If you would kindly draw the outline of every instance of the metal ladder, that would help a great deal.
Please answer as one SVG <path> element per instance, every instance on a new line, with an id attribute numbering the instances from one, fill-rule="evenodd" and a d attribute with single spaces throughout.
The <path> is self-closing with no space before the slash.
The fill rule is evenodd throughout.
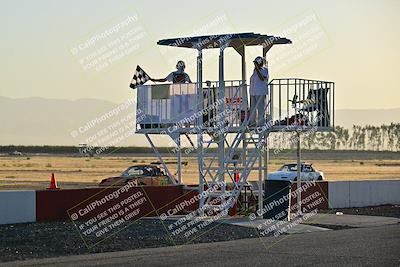
<path id="1" fill-rule="evenodd" d="M 232 207 L 239 197 L 243 187 L 247 184 L 247 180 L 254 165 L 260 158 L 269 132 L 269 128 L 263 127 L 255 133 L 249 126 L 251 115 L 244 120 L 231 145 L 228 144 L 228 150 L 224 155 L 222 162 L 217 168 L 213 164 L 218 157 L 219 151 L 211 153 L 211 163 L 207 165 L 203 166 L 204 171 L 202 174 L 204 178 L 205 182 L 209 189 L 212 188 L 212 193 L 208 194 L 207 198 L 200 200 L 200 214 L 203 215 L 205 211 L 222 212 L 226 212 Z M 233 184 L 233 189 L 227 190 L 224 182 L 227 173 Z M 212 144 L 216 144 L 222 140 L 216 140 L 211 138 L 203 143 L 207 144 L 207 148 Z M 240 179 L 236 182 L 235 173 L 239 170 Z M 218 137 L 223 138 L 226 143 L 227 132 Z M 242 150 L 239 146 L 244 141 L 246 144 Z M 211 180 L 207 183 L 206 176 L 210 176 Z M 212 175 L 213 171 L 216 171 L 215 175 Z M 237 167 L 238 163 L 243 166 Z"/>

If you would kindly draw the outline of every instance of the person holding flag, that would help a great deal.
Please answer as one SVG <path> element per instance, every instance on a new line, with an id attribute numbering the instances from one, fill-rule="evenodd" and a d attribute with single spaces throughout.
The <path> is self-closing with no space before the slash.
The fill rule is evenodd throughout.
<path id="1" fill-rule="evenodd" d="M 166 78 L 160 79 L 154 79 L 150 78 L 151 81 L 156 82 L 164 82 L 168 81 L 174 83 L 187 83 L 185 82 L 191 83 L 191 81 L 189 75 L 184 71 L 185 69 L 185 63 L 181 60 L 177 62 L 176 66 L 177 70 L 170 73 Z"/>

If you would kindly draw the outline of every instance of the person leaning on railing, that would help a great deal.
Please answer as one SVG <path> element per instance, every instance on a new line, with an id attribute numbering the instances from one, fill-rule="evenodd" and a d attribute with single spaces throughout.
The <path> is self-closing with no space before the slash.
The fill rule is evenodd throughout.
<path id="1" fill-rule="evenodd" d="M 268 86 L 269 72 L 266 66 L 266 62 L 264 58 L 258 56 L 253 62 L 255 66 L 252 76 L 250 78 L 250 126 L 261 125 L 265 124 L 265 105 L 266 95 L 268 95 Z M 255 122 L 257 118 L 257 123 Z"/>
<path id="2" fill-rule="evenodd" d="M 184 72 L 185 68 L 185 64 L 182 60 L 178 61 L 176 65 L 177 71 L 174 71 L 169 74 L 166 78 L 160 79 L 151 79 L 153 78 L 149 79 L 154 82 L 164 82 L 168 81 L 174 83 L 187 83 L 185 82 L 192 83 L 188 74 Z"/>

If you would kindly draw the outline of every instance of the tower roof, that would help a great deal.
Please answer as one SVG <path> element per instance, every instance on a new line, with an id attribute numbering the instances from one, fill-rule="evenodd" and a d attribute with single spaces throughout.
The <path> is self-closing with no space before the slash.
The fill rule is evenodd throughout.
<path id="1" fill-rule="evenodd" d="M 288 44 L 293 43 L 288 38 L 282 37 L 249 32 L 250 33 L 220 34 L 188 37 L 184 37 L 158 40 L 157 44 L 160 45 L 180 47 L 199 49 L 205 49 L 218 48 L 222 46 L 233 47 L 235 48 L 243 46 L 256 46 L 260 45 L 265 46 L 277 44 Z"/>

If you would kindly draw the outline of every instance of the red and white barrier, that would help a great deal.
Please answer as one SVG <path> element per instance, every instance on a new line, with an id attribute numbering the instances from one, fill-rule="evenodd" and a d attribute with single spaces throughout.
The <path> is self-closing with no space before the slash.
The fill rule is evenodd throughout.
<path id="1" fill-rule="evenodd" d="M 67 211 L 78 205 L 82 205 L 94 196 L 101 197 L 111 193 L 116 189 L 94 188 L 88 189 L 50 190 L 44 190 L 36 191 L 32 190 L 18 191 L 0 191 L 0 224 L 7 224 L 31 222 L 42 222 L 70 220 Z M 356 181 L 318 182 L 302 194 L 302 199 L 317 194 L 322 197 L 322 201 L 318 202 L 315 207 L 319 209 L 334 208 L 361 207 L 388 204 L 400 204 L 400 180 L 379 180 L 373 181 Z M 144 187 L 132 187 L 128 192 L 134 194 L 141 191 L 149 200 L 143 210 L 144 214 L 138 214 L 138 217 L 143 216 L 157 216 L 174 208 L 178 204 L 193 197 L 198 193 L 193 191 L 184 191 L 182 186 L 148 186 Z M 198 202 L 184 209 L 188 210 L 195 210 L 198 206 Z M 295 190 L 296 186 L 294 183 L 291 190 Z M 182 214 L 183 209 L 175 214 Z M 112 206 L 112 201 L 106 204 Z M 296 203 L 295 198 L 291 202 Z"/>

